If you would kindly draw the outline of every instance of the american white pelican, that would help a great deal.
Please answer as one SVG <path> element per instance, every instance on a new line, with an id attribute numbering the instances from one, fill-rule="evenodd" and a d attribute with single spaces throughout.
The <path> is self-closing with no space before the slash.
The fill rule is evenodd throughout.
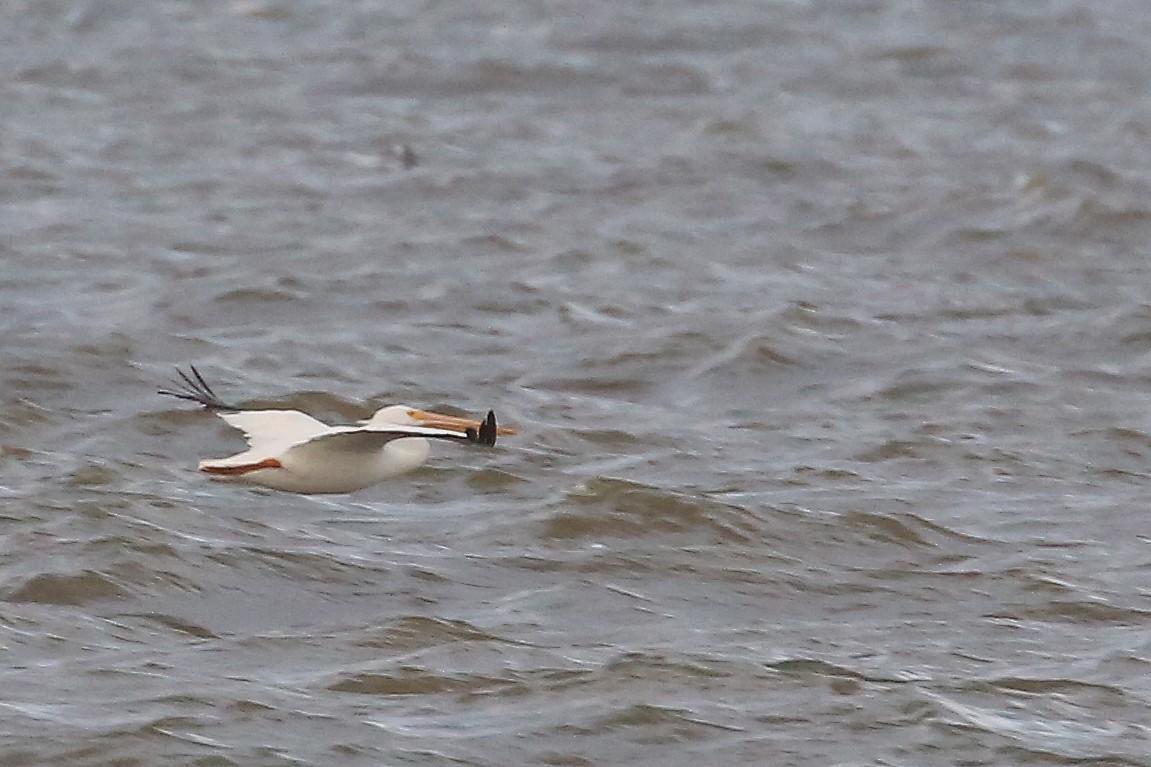
<path id="1" fill-rule="evenodd" d="M 429 438 L 495 445 L 497 434 L 515 434 L 516 430 L 497 426 L 493 411 L 482 422 L 395 405 L 380 409 L 357 426 L 331 426 L 297 410 L 244 410 L 221 400 L 192 365 L 190 375 L 177 368 L 179 379 L 173 379 L 173 388 L 159 390 L 160 394 L 194 402 L 214 411 L 231 426 L 243 431 L 250 449 L 226 458 L 202 460 L 198 469 L 219 478 L 239 480 L 295 493 L 345 493 L 365 488 L 384 480 L 415 469 L 425 462 L 430 451 Z"/>

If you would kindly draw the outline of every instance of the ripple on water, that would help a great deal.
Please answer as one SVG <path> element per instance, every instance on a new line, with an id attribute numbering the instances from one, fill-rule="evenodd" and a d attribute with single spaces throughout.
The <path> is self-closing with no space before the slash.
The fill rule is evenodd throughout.
<path id="1" fill-rule="evenodd" d="M 744 509 L 717 501 L 621 479 L 595 478 L 565 493 L 562 504 L 544 524 L 543 537 L 551 540 L 660 537 L 685 542 L 689 540 L 701 541 L 746 543 L 752 540 L 759 528 L 755 517 Z"/>
<path id="2" fill-rule="evenodd" d="M 404 667 L 393 673 L 362 672 L 346 676 L 329 685 L 327 689 L 333 692 L 353 693 L 367 695 L 396 696 L 400 695 L 423 696 L 443 694 L 460 695 L 475 695 L 499 693 L 516 684 L 513 680 L 473 675 L 450 675 L 419 667 Z"/>
<path id="3" fill-rule="evenodd" d="M 451 642 L 500 641 L 499 636 L 483 631 L 463 620 L 454 620 L 425 616 L 404 616 L 393 619 L 387 627 L 361 633 L 356 640 L 356 644 L 363 647 L 384 648 L 403 651 Z"/>
<path id="4" fill-rule="evenodd" d="M 3 599 L 13 602 L 30 602 L 46 604 L 79 606 L 102 600 L 114 599 L 126 595 L 127 591 L 105 574 L 92 571 L 81 571 L 65 573 L 43 573 L 27 577 L 6 588 Z"/>
<path id="5" fill-rule="evenodd" d="M 1147 466 L 1151 464 L 1148 153 L 1149 3 L 758 2 L 579 3 L 0 2 L 0 36 L 6 43 L 0 198 L 7 204 L 0 271 L 0 648 L 0 764 L 277 765 L 1089 764 L 1122 767 L 1147 763 Z M 238 450 L 243 438 L 212 416 L 154 395 L 175 364 L 197 363 L 224 397 L 355 421 L 376 401 L 452 401 L 524 427 L 494 451 L 437 449 L 427 469 L 353 496 L 310 499 L 201 481 L 196 459 Z"/>
<path id="6" fill-rule="evenodd" d="M 1007 684 L 994 684 L 992 689 L 978 689 L 970 686 L 919 691 L 923 698 L 931 702 L 935 710 L 928 718 L 945 727 L 967 732 L 984 748 L 991 748 L 1014 759 L 1045 761 L 1057 764 L 1091 762 L 1133 766 L 1141 763 L 1145 754 L 1146 733 L 1143 725 L 1112 718 L 1105 713 L 1110 710 L 1121 711 L 1123 701 L 1115 700 L 1110 691 L 1091 685 L 1066 686 L 1057 681 L 1047 684 L 1033 680 L 1020 686 L 1017 680 L 1007 680 Z"/>

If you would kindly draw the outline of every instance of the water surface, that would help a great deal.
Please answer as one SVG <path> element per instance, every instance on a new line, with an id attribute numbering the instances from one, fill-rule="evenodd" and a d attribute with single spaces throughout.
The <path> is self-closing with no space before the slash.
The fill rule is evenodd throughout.
<path id="1" fill-rule="evenodd" d="M 1142 765 L 1149 754 L 1147 468 L 1151 451 L 1148 274 L 1151 9 L 1141 2 L 721 2 L 717 3 L 87 2 L 8 2 L 0 12 L 0 260 L 0 647 L 3 651 L 0 761 L 13 765 L 687 765 Z M 420 472 L 353 495 L 308 498 L 206 481 L 194 463 L 238 450 L 240 437 L 211 416 L 154 395 L 176 365 L 195 362 L 223 396 L 350 421 L 389 401 L 496 413 L 522 430 L 490 451 L 441 445 Z"/>

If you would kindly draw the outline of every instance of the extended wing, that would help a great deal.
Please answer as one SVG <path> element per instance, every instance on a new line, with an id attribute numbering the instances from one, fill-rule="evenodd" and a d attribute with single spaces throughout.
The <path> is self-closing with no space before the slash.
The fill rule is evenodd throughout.
<path id="1" fill-rule="evenodd" d="M 297 449 L 313 445 L 324 449 L 349 451 L 361 453 L 377 449 L 394 440 L 412 437 L 438 439 L 494 445 L 496 437 L 496 425 L 494 413 L 489 412 L 488 417 L 479 430 L 470 429 L 465 433 L 444 429 L 417 426 L 359 427 L 324 427 L 325 432 L 303 439 L 291 447 Z M 257 411 L 257 413 L 268 412 L 296 413 L 294 411 Z M 228 421 L 234 414 L 220 413 Z"/>
<path id="2" fill-rule="evenodd" d="M 467 428 L 465 433 L 430 427 L 409 426 L 343 427 L 331 427 L 303 412 L 291 410 L 243 410 L 220 399 L 207 383 L 195 367 L 190 365 L 190 374 L 177 368 L 178 379 L 172 381 L 173 388 L 158 390 L 160 394 L 194 402 L 216 411 L 230 425 L 243 431 L 252 450 L 274 444 L 292 446 L 331 436 L 372 432 L 394 435 L 386 438 L 379 436 L 358 438 L 380 445 L 402 436 L 447 439 L 473 442 L 489 446 L 495 445 L 498 431 L 494 412 L 489 411 L 485 420 L 478 428 Z M 504 433 L 515 433 L 515 429 L 503 429 Z"/>
<path id="3" fill-rule="evenodd" d="M 332 429 L 330 426 L 302 412 L 293 410 L 255 410 L 251 411 L 221 412 L 216 413 L 230 425 L 242 431 L 251 448 L 257 449 L 276 444 L 294 444 L 310 440 Z"/>

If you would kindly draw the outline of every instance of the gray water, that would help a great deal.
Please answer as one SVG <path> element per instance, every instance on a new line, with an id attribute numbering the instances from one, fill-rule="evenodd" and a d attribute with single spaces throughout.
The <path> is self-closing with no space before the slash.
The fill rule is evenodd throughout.
<path id="1" fill-rule="evenodd" d="M 1148 537 L 1151 359 L 1151 5 L 1141 1 L 725 0 L 721 2 L 25 1 L 0 4 L 0 765 L 1107 765 L 1151 765 L 1151 541 Z M 211 415 L 155 395 L 177 365 L 196 364 L 224 397 L 350 421 L 387 402 L 487 412 L 521 429 L 491 450 L 438 444 L 426 469 L 348 496 L 304 497 L 208 481 L 195 461 L 238 451 L 243 440 Z"/>

